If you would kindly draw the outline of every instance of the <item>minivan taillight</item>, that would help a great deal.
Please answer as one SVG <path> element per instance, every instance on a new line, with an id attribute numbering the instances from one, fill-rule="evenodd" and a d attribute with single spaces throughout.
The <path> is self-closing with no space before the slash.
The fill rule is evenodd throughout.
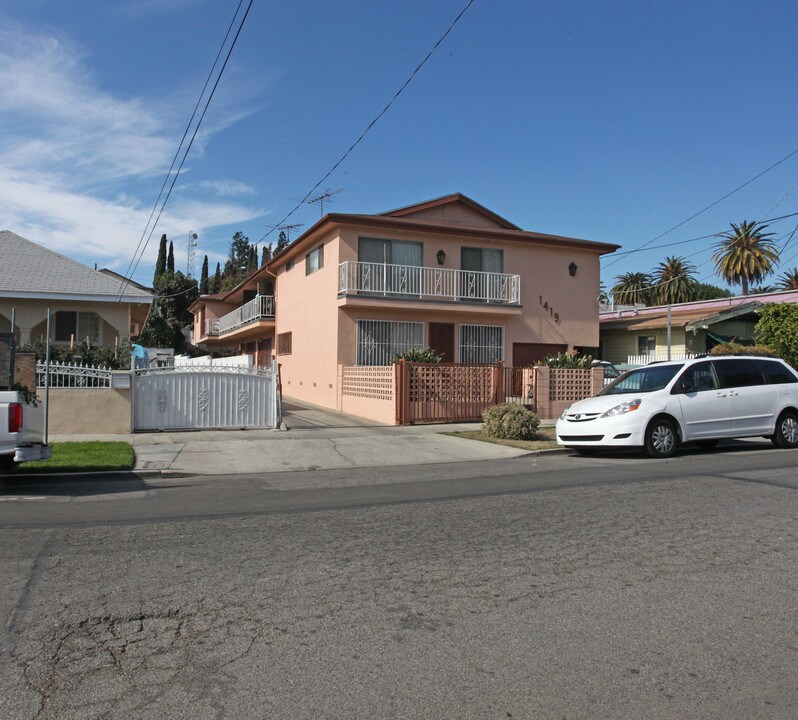
<path id="1" fill-rule="evenodd" d="M 16 433 L 21 431 L 23 422 L 23 407 L 21 403 L 10 403 L 8 409 L 8 431 L 11 433 Z"/>

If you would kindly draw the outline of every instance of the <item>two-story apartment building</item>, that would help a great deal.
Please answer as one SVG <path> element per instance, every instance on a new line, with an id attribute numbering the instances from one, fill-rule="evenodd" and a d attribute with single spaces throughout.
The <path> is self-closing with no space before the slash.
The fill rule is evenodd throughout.
<path id="1" fill-rule="evenodd" d="M 257 354 L 261 363 L 265 354 L 273 351 L 281 365 L 284 395 L 332 408 L 337 406 L 340 367 L 352 365 L 390 365 L 398 353 L 414 347 L 431 347 L 442 353 L 444 362 L 491 363 L 501 360 L 507 365 L 524 366 L 558 351 L 598 347 L 599 256 L 617 250 L 615 245 L 525 231 L 463 195 L 455 194 L 376 215 L 328 213 L 280 254 L 230 293 L 201 297 L 191 308 L 195 315 L 195 342 Z"/>

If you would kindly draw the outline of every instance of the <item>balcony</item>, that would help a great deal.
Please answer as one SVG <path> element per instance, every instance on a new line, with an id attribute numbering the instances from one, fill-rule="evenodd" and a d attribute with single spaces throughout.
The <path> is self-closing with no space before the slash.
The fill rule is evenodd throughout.
<path id="1" fill-rule="evenodd" d="M 483 303 L 501 305 L 520 305 L 520 276 L 512 274 L 413 266 L 348 261 L 339 264 L 339 296 L 355 295 L 367 297 L 381 297 L 402 300 L 416 300 L 458 303 Z"/>
<path id="2" fill-rule="evenodd" d="M 205 319 L 205 337 L 219 337 L 262 320 L 273 320 L 275 316 L 275 304 L 273 296 L 258 296 L 235 310 L 217 319 Z"/>

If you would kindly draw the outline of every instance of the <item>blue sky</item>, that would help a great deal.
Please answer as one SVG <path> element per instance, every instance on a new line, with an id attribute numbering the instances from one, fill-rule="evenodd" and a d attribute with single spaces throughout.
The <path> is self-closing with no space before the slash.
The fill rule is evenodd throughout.
<path id="1" fill-rule="evenodd" d="M 521 2 L 477 0 L 393 106 L 323 187 L 340 188 L 333 210 L 369 214 L 460 191 L 524 228 L 620 244 L 634 250 L 716 200 L 798 148 L 796 92 L 798 4 L 791 2 Z M 0 0 L 0 226 L 89 264 L 126 269 L 238 0 Z M 235 230 L 258 241 L 327 171 L 392 96 L 464 6 L 467 0 L 381 2 L 255 1 L 197 142 L 134 278 L 149 283 L 161 231 L 175 241 L 177 267 L 185 267 L 188 231 L 198 233 L 197 272 L 203 255 L 222 260 Z M 798 212 L 798 154 L 655 244 L 678 242 L 723 231 L 732 223 Z M 714 283 L 710 238 L 603 260 L 603 280 L 609 284 L 622 271 L 649 270 L 667 255 L 682 255 L 698 266 L 697 277 Z M 318 207 L 304 206 L 288 222 L 310 225 L 319 217 Z M 787 245 L 779 272 L 798 264 L 798 236 Z M 782 246 L 798 217 L 773 223 Z"/>

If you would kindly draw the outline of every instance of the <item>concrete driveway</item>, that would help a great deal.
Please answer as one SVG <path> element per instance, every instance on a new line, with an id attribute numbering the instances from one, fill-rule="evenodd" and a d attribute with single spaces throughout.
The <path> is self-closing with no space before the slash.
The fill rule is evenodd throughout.
<path id="1" fill-rule="evenodd" d="M 398 427 L 375 424 L 371 421 L 294 401 L 285 401 L 284 406 L 284 422 L 286 430 L 251 429 L 243 430 L 206 430 L 145 433 L 111 436 L 53 436 L 53 442 L 95 439 L 128 441 L 134 446 L 137 470 L 155 470 L 192 475 L 252 474 L 269 472 L 409 465 L 509 458 L 527 454 L 524 450 L 447 436 L 442 432 L 479 429 L 479 423 Z"/>

